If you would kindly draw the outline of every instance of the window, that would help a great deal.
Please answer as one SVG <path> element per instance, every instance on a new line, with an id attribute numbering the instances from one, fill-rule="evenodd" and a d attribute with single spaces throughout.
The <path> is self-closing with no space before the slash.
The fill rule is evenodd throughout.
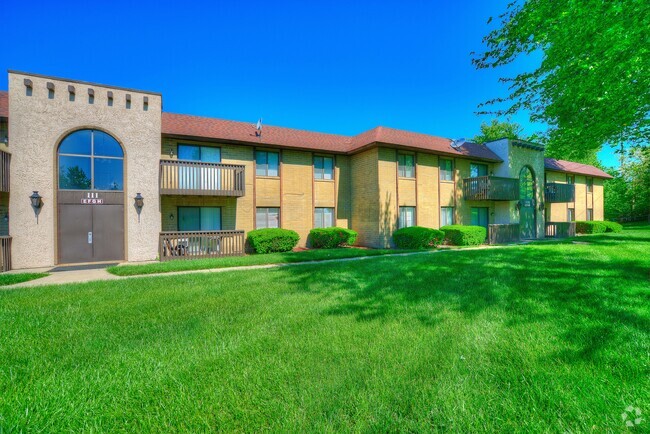
<path id="1" fill-rule="evenodd" d="M 592 193 L 593 191 L 593 178 L 586 178 L 587 193 Z"/>
<path id="2" fill-rule="evenodd" d="M 567 175 L 567 184 L 574 184 L 575 182 L 575 176 L 573 175 Z"/>
<path id="3" fill-rule="evenodd" d="M 256 208 L 256 229 L 269 228 L 279 228 L 279 215 L 280 211 L 279 208 Z"/>
<path id="4" fill-rule="evenodd" d="M 399 207 L 399 228 L 403 228 L 413 226 L 416 224 L 415 217 L 415 207 Z"/>
<path id="5" fill-rule="evenodd" d="M 314 228 L 326 228 L 334 226 L 334 208 L 315 208 L 314 215 Z"/>
<path id="6" fill-rule="evenodd" d="M 593 221 L 593 209 L 587 209 L 587 221 Z"/>
<path id="7" fill-rule="evenodd" d="M 398 154 L 398 176 L 405 178 L 415 178 L 415 159 L 414 155 L 404 154 Z"/>
<path id="8" fill-rule="evenodd" d="M 445 181 L 453 181 L 453 167 L 452 160 L 446 159 L 439 159 L 440 175 L 440 180 Z"/>
<path id="9" fill-rule="evenodd" d="M 488 229 L 488 222 L 489 208 L 485 207 L 471 207 L 471 225 L 478 226 L 482 226 Z"/>
<path id="10" fill-rule="evenodd" d="M 567 221 L 572 222 L 570 221 L 575 221 L 575 209 L 573 208 L 568 208 L 567 211 Z"/>
<path id="11" fill-rule="evenodd" d="M 333 180 L 334 164 L 334 160 L 332 157 L 314 156 L 314 178 L 324 180 Z"/>
<path id="12" fill-rule="evenodd" d="M 221 207 L 178 207 L 178 231 L 212 231 L 221 230 Z"/>
<path id="13" fill-rule="evenodd" d="M 440 226 L 454 225 L 453 212 L 454 208 L 452 207 L 441 207 L 440 212 L 441 212 L 440 217 Z"/>
<path id="14" fill-rule="evenodd" d="M 275 152 L 260 151 L 256 151 L 256 176 L 270 176 L 275 177 L 279 176 L 279 153 Z"/>
<path id="15" fill-rule="evenodd" d="M 79 130 L 65 137 L 58 148 L 58 161 L 59 189 L 68 190 L 98 190 L 123 191 L 123 150 L 119 143 L 111 136 L 101 131 L 95 130 Z"/>
<path id="16" fill-rule="evenodd" d="M 485 164 L 470 163 L 470 177 L 473 178 L 484 176 L 487 176 L 488 166 Z"/>
<path id="17" fill-rule="evenodd" d="M 208 162 L 217 163 L 221 163 L 221 150 L 217 147 L 182 144 L 178 143 L 178 159 L 183 160 Z"/>

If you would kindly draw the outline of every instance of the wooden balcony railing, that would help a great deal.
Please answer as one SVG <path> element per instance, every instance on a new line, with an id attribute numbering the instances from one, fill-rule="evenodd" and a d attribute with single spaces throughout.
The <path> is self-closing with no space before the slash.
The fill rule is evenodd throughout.
<path id="1" fill-rule="evenodd" d="M 575 236 L 576 232 L 576 227 L 575 222 L 545 222 L 545 236 L 551 238 L 562 238 L 571 237 Z"/>
<path id="2" fill-rule="evenodd" d="M 0 192 L 10 192 L 10 162 L 11 154 L 0 150 Z"/>
<path id="3" fill-rule="evenodd" d="M 228 196 L 239 197 L 245 195 L 245 165 L 233 165 L 192 161 L 172 160 L 160 160 L 160 194 L 181 195 L 195 195 Z"/>
<path id="4" fill-rule="evenodd" d="M 545 202 L 552 203 L 575 202 L 575 184 L 553 183 L 545 183 Z"/>
<path id="5" fill-rule="evenodd" d="M 0 272 L 3 272 L 11 270 L 12 261 L 11 260 L 11 252 L 12 236 L 0 236 Z"/>
<path id="6" fill-rule="evenodd" d="M 480 176 L 482 177 L 467 178 L 463 179 L 463 194 L 465 200 L 483 200 L 506 201 L 519 200 L 519 179 L 490 176 Z"/>
<path id="7" fill-rule="evenodd" d="M 488 240 L 489 244 L 503 244 L 512 243 L 520 241 L 520 224 L 489 224 L 488 227 Z"/>
<path id="8" fill-rule="evenodd" d="M 201 231 L 181 232 L 177 231 L 167 232 L 161 232 L 159 239 L 159 256 L 161 261 L 166 261 L 176 259 L 192 259 L 243 255 L 245 251 L 244 231 L 237 230 L 235 231 Z"/>

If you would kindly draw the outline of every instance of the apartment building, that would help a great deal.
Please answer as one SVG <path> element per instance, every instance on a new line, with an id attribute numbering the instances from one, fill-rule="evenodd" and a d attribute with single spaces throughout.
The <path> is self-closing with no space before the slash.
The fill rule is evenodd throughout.
<path id="1" fill-rule="evenodd" d="M 488 227 L 491 242 L 569 234 L 571 220 L 603 219 L 603 182 L 610 176 L 593 166 L 544 158 L 544 148 L 534 143 L 504 139 L 484 144 L 458 143 L 445 138 L 381 127 L 353 136 L 335 135 L 247 123 L 164 112 L 160 93 L 10 71 L 8 92 L 0 92 L 0 240 L 3 254 L 14 268 L 103 261 L 134 261 L 242 254 L 246 232 L 258 228 L 279 227 L 297 230 L 305 247 L 311 228 L 336 226 L 354 229 L 359 233 L 358 244 L 370 247 L 390 247 L 392 233 L 399 227 L 417 225 L 436 228 L 449 224 L 473 224 Z"/>

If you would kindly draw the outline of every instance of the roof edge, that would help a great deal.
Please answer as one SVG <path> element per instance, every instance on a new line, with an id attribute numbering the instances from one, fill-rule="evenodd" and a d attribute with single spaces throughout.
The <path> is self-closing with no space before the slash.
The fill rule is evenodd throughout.
<path id="1" fill-rule="evenodd" d="M 17 74 L 40 78 L 51 79 L 92 86 L 97 86 L 119 90 L 126 91 L 149 94 L 159 96 L 162 98 L 162 93 L 132 88 L 123 87 L 79 80 L 62 77 L 47 75 L 15 70 L 11 70 L 6 71 L 11 74 Z"/>

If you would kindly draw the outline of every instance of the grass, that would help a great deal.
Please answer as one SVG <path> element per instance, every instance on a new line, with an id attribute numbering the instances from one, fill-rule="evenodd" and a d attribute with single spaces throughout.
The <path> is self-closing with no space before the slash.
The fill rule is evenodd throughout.
<path id="1" fill-rule="evenodd" d="M 318 249 L 281 253 L 250 255 L 234 257 L 212 258 L 189 260 L 177 260 L 145 264 L 111 266 L 106 270 L 114 275 L 123 276 L 141 275 L 181 271 L 236 267 L 244 266 L 304 262 L 346 258 L 386 255 L 410 252 L 412 250 L 378 249 L 341 248 L 337 249 Z"/>
<path id="2" fill-rule="evenodd" d="M 579 237 L 590 244 L 552 243 L 405 257 L 385 256 L 362 262 L 319 263 L 274 269 L 142 278 L 0 292 L 0 427 L 9 432 L 203 432 L 207 431 L 362 432 L 625 432 L 621 414 L 629 404 L 641 408 L 644 419 L 636 431 L 649 430 L 650 402 L 650 226 L 638 227 L 620 233 Z"/>
<path id="3" fill-rule="evenodd" d="M 6 286 L 20 283 L 28 281 L 37 279 L 48 276 L 48 273 L 2 273 L 0 276 L 0 286 Z"/>

